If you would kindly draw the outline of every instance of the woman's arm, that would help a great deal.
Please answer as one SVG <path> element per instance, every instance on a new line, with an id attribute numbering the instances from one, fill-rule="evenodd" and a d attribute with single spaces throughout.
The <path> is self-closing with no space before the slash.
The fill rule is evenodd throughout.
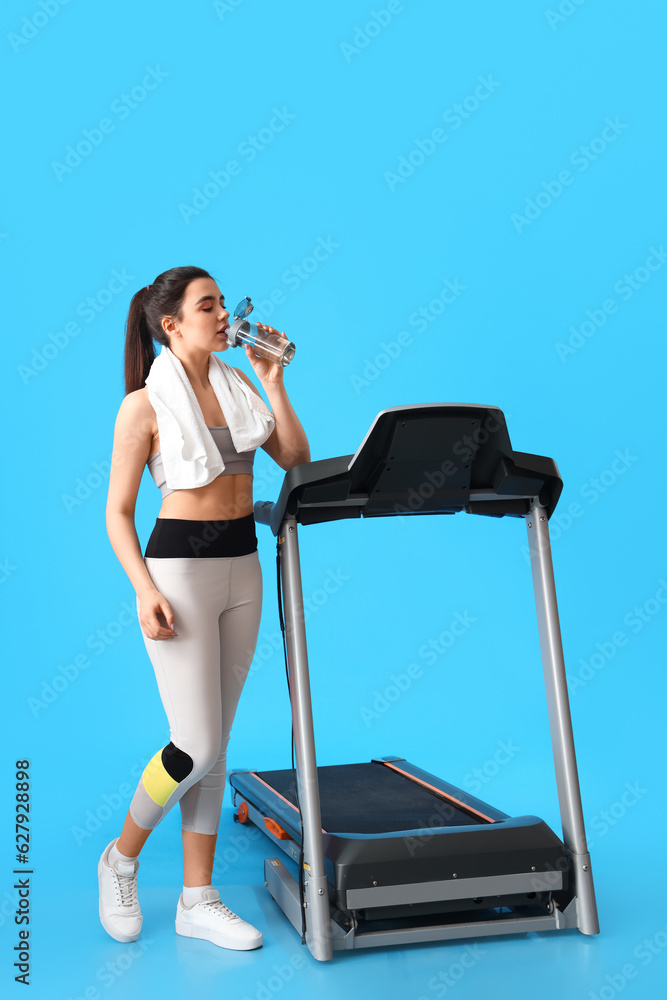
<path id="1" fill-rule="evenodd" d="M 111 545 L 139 597 L 157 591 L 143 559 L 134 519 L 137 495 L 143 472 L 150 450 L 152 438 L 152 420 L 146 409 L 145 401 L 139 391 L 128 394 L 123 400 L 116 419 L 106 511 L 106 526 Z"/>
<path id="2" fill-rule="evenodd" d="M 274 429 L 265 442 L 261 446 L 280 467 L 287 471 L 294 466 L 311 461 L 309 445 L 306 434 L 290 402 L 283 382 L 282 369 L 275 371 L 279 366 L 272 364 L 274 378 L 265 377 L 260 379 L 276 421 Z M 239 369 L 235 369 L 238 373 L 260 398 L 260 394 L 245 373 Z M 267 327 L 273 333 L 273 329 Z"/>
<path id="3" fill-rule="evenodd" d="M 311 461 L 309 445 L 305 432 L 287 396 L 284 384 L 280 382 L 271 385 L 267 383 L 264 387 L 267 395 L 270 407 L 276 419 L 276 424 L 272 433 L 262 446 L 273 459 L 286 471 L 294 466 Z"/>

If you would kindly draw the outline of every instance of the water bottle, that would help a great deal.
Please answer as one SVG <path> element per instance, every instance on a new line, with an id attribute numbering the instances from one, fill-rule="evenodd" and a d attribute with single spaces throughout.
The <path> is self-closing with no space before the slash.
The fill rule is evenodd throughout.
<path id="1" fill-rule="evenodd" d="M 234 319 L 227 331 L 228 342 L 233 347 L 249 344 L 256 354 L 285 367 L 294 357 L 295 345 L 284 337 L 258 329 L 257 324 L 249 322 L 246 318 L 252 311 L 254 307 L 251 303 L 250 297 L 246 296 L 238 305 L 234 311 Z"/>

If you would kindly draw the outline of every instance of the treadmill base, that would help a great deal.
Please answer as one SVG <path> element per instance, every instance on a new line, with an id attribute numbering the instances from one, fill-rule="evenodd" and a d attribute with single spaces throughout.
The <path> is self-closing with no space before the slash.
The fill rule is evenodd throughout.
<path id="1" fill-rule="evenodd" d="M 486 914 L 493 912 L 496 916 L 484 920 L 482 912 L 478 911 L 478 919 L 452 922 L 442 921 L 442 915 L 433 914 L 431 918 L 400 918 L 393 920 L 359 922 L 353 910 L 347 913 L 334 909 L 330 921 L 331 943 L 333 950 L 346 950 L 465 938 L 472 938 L 541 931 L 561 930 L 578 927 L 576 899 L 572 899 L 564 912 L 554 907 L 551 913 L 529 915 L 525 912 L 519 914 L 518 910 L 529 911 L 531 907 L 518 907 L 514 913 L 487 909 Z M 286 915 L 298 933 L 302 933 L 299 886 L 296 880 L 279 858 L 266 858 L 264 864 L 265 884 L 274 899 Z M 307 929 L 306 940 L 310 946 L 310 933 Z"/>

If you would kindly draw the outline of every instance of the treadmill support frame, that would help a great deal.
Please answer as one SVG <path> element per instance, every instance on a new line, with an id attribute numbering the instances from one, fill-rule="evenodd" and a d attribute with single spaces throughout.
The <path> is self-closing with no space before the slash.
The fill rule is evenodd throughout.
<path id="1" fill-rule="evenodd" d="M 290 691 L 294 732 L 298 796 L 303 821 L 304 878 L 304 896 L 306 911 L 306 942 L 314 958 L 324 962 L 332 958 L 334 948 L 360 947 L 383 943 L 406 943 L 412 940 L 429 940 L 577 926 L 585 934 L 600 933 L 589 853 L 587 848 L 554 579 L 547 512 L 537 496 L 531 499 L 526 521 L 553 752 L 565 849 L 570 855 L 576 895 L 565 912 L 555 911 L 536 925 L 534 919 L 484 924 L 477 923 L 402 932 L 364 935 L 352 945 L 354 935 L 346 934 L 332 918 L 324 863 L 320 800 L 318 783 L 298 541 L 297 517 L 286 514 L 279 532 L 281 575 L 284 590 L 285 624 Z M 296 916 L 300 907 L 297 884 L 278 859 L 265 859 L 265 876 L 273 895 L 296 929 L 301 931 Z M 544 889 L 545 872 L 541 872 L 537 889 Z"/>
<path id="2" fill-rule="evenodd" d="M 535 496 L 526 519 L 530 556 L 554 761 L 563 833 L 563 843 L 570 855 L 575 886 L 578 926 L 581 932 L 587 934 L 599 934 L 599 927 L 590 858 L 587 846 L 582 807 L 557 603 L 547 513 Z"/>
<path id="3" fill-rule="evenodd" d="M 304 862 L 308 876 L 304 881 L 304 905 L 307 909 L 306 930 L 306 942 L 315 959 L 327 961 L 333 956 L 330 928 L 330 916 L 328 886 L 324 863 L 320 801 L 315 748 L 303 602 L 303 598 L 296 518 L 287 516 L 284 520 L 279 534 L 281 574 L 283 578 L 286 640 L 288 656 L 289 681 L 294 731 L 298 799 L 303 819 L 303 840 Z"/>

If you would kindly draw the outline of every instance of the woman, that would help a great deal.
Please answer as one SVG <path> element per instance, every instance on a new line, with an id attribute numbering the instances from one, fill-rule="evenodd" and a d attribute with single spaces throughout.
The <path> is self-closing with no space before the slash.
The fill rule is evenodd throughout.
<path id="1" fill-rule="evenodd" d="M 171 742 L 158 750 L 143 771 L 120 834 L 104 849 L 98 865 L 101 923 L 114 939 L 128 943 L 139 936 L 142 919 L 137 893 L 138 856 L 151 830 L 178 800 L 181 810 L 184 882 L 176 913 L 176 932 L 237 950 L 261 946 L 262 933 L 228 909 L 211 883 L 217 832 L 226 776 L 226 750 L 235 713 L 256 646 L 261 614 L 262 581 L 253 516 L 252 451 L 236 453 L 225 414 L 209 377 L 210 353 L 228 350 L 229 313 L 216 282 L 204 269 L 180 266 L 164 272 L 132 298 L 126 328 L 125 363 L 126 392 L 116 419 L 106 517 L 109 541 L 135 589 L 138 617 L 170 727 Z M 181 364 L 224 463 L 223 472 L 201 487 L 168 489 L 161 462 L 157 415 L 145 383 L 155 359 L 153 340 L 163 345 Z M 249 345 L 245 350 L 272 408 L 259 403 L 275 425 L 261 447 L 285 470 L 311 459 L 307 437 L 285 393 L 282 366 L 257 356 Z M 143 559 L 134 523 L 136 497 L 146 462 L 164 498 Z M 260 393 L 242 371 L 230 368 L 246 385 L 261 399 Z M 239 395 L 249 392 L 239 383 Z M 259 323 L 272 334 L 279 331 Z"/>

